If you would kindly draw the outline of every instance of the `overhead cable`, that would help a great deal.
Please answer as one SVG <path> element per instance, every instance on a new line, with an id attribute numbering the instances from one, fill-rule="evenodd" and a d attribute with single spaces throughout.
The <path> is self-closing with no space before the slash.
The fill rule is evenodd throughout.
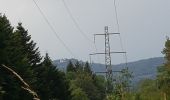
<path id="1" fill-rule="evenodd" d="M 115 12 L 116 22 L 118 30 L 118 33 L 120 33 L 120 27 L 118 17 L 117 8 L 116 4 L 116 0 L 114 0 L 114 6 Z M 123 43 L 121 35 L 119 34 L 120 41 L 121 43 L 121 47 L 122 51 L 125 51 L 123 47 Z M 127 65 L 127 54 L 125 52 L 124 56 L 126 67 Z"/>
<path id="2" fill-rule="evenodd" d="M 89 39 L 85 33 L 80 27 L 80 26 L 77 22 L 75 18 L 71 12 L 70 8 L 68 6 L 65 1 L 66 0 L 62 0 L 63 3 L 65 8 L 66 8 L 66 10 L 68 13 L 71 19 L 75 25 L 76 27 L 83 36 L 85 38 L 89 41 L 89 42 L 94 44 L 95 51 L 97 52 L 98 50 L 97 51 L 97 46 L 96 45 L 94 40 L 94 42 L 90 39 Z M 99 62 L 99 58 L 98 56 L 98 60 Z"/>
<path id="3" fill-rule="evenodd" d="M 91 41 L 93 41 L 89 39 L 85 33 L 80 27 L 75 18 L 72 14 L 70 9 L 67 5 L 65 1 L 66 0 L 62 0 L 65 8 L 66 8 L 67 11 L 69 15 L 76 27 L 80 32 L 87 40 Z"/>
<path id="4" fill-rule="evenodd" d="M 56 31 L 50 23 L 48 19 L 43 12 L 35 0 L 33 0 L 33 1 L 35 5 L 38 9 L 38 10 L 47 24 L 48 24 L 49 28 L 51 29 L 54 34 L 65 48 L 74 58 L 75 56 L 71 50 L 70 50 L 68 46 L 67 48 L 67 46 L 57 33 Z"/>

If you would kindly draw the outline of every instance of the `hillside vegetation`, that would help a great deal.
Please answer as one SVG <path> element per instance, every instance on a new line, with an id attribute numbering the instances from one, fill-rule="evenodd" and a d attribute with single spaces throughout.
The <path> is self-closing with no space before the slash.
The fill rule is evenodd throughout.
<path id="1" fill-rule="evenodd" d="M 5 15 L 0 15 L 0 100 L 170 100 L 170 52 L 170 40 L 168 37 L 165 43 L 165 47 L 162 52 L 165 56 L 165 61 L 161 61 L 162 58 L 151 59 L 139 61 L 140 62 L 129 63 L 127 67 L 122 64 L 114 66 L 112 70 L 119 70 L 120 72 L 116 75 L 114 75 L 114 79 L 106 80 L 104 76 L 94 73 L 94 71 L 103 70 L 100 66 L 100 64 L 95 64 L 91 66 L 88 62 L 74 61 L 70 60 L 65 66 L 65 70 L 59 70 L 60 67 L 55 66 L 47 53 L 44 58 L 41 55 L 39 49 L 34 42 L 29 34 L 29 31 L 23 27 L 22 23 L 18 23 L 17 27 L 13 27 Z M 136 89 L 134 89 L 134 85 L 132 83 L 133 78 L 140 79 Z M 142 77 L 142 81 L 140 78 L 142 76 L 152 75 L 152 73 L 154 78 L 144 79 L 148 77 Z"/>
<path id="2" fill-rule="evenodd" d="M 132 79 L 132 83 L 136 86 L 138 83 L 139 82 L 144 79 L 156 79 L 157 73 L 157 68 L 162 65 L 165 61 L 166 60 L 162 57 L 157 57 L 153 58 L 145 59 L 141 60 L 127 63 L 127 66 L 125 63 L 119 64 L 112 66 L 113 70 L 118 71 L 122 70 L 123 68 L 128 67 L 129 71 L 132 72 L 133 77 Z M 75 59 L 62 59 L 60 60 L 55 60 L 54 59 L 53 64 L 56 65 L 59 70 L 66 71 L 66 68 L 70 60 L 73 63 L 75 63 L 79 60 Z M 92 63 L 91 65 L 93 73 L 94 72 L 100 72 L 104 70 L 105 70 L 105 66 L 104 64 L 96 63 Z M 86 62 L 80 61 L 78 62 L 83 63 L 84 63 Z"/>

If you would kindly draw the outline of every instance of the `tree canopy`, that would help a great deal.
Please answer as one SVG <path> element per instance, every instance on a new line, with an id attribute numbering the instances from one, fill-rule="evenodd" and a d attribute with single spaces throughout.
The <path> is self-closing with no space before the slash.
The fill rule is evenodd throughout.
<path id="1" fill-rule="evenodd" d="M 38 94 L 42 100 L 58 99 L 61 100 L 69 100 L 70 97 L 69 84 L 66 78 L 64 73 L 58 70 L 56 66 L 53 66 L 52 62 L 47 53 L 43 61 L 39 50 L 37 46 L 36 48 L 36 43 L 31 39 L 31 35 L 29 35 L 28 30 L 25 29 L 22 25 L 22 23 L 18 23 L 18 25 L 16 29 L 12 27 L 9 21 L 5 15 L 0 15 L 0 66 L 4 64 L 12 69 L 20 75 Z M 32 96 L 27 91 L 23 89 L 21 84 L 13 75 L 9 73 L 5 70 L 0 67 L 0 96 L 0 100 L 31 100 Z"/>

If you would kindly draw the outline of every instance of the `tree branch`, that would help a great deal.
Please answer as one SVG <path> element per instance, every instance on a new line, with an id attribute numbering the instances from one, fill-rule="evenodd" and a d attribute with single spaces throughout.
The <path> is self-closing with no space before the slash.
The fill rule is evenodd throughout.
<path id="1" fill-rule="evenodd" d="M 36 100 L 40 100 L 36 92 L 33 90 L 31 88 L 24 80 L 23 78 L 12 69 L 4 65 L 1 66 L 4 68 L 15 76 L 23 85 L 22 87 L 21 85 L 21 88 L 29 92 L 34 98 L 32 99 Z"/>

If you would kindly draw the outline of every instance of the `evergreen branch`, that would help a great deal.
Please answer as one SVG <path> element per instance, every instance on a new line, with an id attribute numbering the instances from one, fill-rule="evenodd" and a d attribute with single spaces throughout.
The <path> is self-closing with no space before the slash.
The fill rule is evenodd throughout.
<path id="1" fill-rule="evenodd" d="M 4 68 L 14 75 L 14 76 L 24 85 L 20 87 L 27 91 L 32 95 L 34 100 L 40 100 L 36 92 L 33 91 L 35 90 L 32 90 L 30 86 L 25 82 L 23 78 L 12 69 L 4 65 L 1 66 Z"/>

